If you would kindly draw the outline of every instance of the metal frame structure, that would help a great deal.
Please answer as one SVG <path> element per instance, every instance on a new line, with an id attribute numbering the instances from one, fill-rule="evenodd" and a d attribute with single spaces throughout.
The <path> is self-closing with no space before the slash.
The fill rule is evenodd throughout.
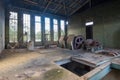
<path id="1" fill-rule="evenodd" d="M 43 14 L 45 13 L 49 13 L 62 16 L 67 17 L 71 16 L 72 15 L 86 4 L 89 3 L 91 4 L 91 0 L 5 0 L 9 5 L 22 8 L 36 10 L 42 12 Z"/>

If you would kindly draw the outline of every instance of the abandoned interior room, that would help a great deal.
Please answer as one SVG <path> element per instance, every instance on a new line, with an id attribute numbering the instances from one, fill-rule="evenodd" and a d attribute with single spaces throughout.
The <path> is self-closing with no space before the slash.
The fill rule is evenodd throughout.
<path id="1" fill-rule="evenodd" d="M 120 80 L 120 0 L 0 0 L 0 80 Z"/>

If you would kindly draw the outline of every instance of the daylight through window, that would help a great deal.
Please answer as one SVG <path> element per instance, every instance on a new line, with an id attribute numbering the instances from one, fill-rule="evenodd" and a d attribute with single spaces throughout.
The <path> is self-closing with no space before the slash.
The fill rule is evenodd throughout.
<path id="1" fill-rule="evenodd" d="M 35 40 L 36 42 L 40 42 L 41 40 L 41 17 L 39 16 L 35 16 Z"/>
<path id="2" fill-rule="evenodd" d="M 13 42 L 11 43 L 16 42 L 17 42 L 17 38 L 18 28 L 18 14 L 15 12 L 10 12 L 9 23 L 9 42 Z"/>
<path id="3" fill-rule="evenodd" d="M 53 25 L 54 35 L 54 41 L 58 41 L 58 20 L 54 19 L 53 21 Z"/>
<path id="4" fill-rule="evenodd" d="M 30 41 L 30 15 L 28 14 L 23 14 L 23 38 L 24 42 L 26 42 Z"/>

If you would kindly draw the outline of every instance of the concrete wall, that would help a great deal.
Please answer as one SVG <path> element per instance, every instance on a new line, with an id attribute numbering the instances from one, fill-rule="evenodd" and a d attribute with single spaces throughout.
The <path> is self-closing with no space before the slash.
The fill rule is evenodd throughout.
<path id="1" fill-rule="evenodd" d="M 4 48 L 4 29 L 5 27 L 4 28 L 5 24 L 4 23 L 5 19 L 4 12 L 4 8 L 2 0 L 0 0 L 0 54 L 1 52 Z"/>
<path id="2" fill-rule="evenodd" d="M 93 8 L 91 8 L 81 13 L 78 13 L 72 16 L 69 21 L 68 34 L 73 34 L 73 33 L 77 35 L 80 34 L 85 36 L 86 35 L 85 30 L 86 29 L 85 26 L 85 22 L 90 20 L 91 21 L 93 20 L 94 21 L 93 30 L 93 37 L 94 39 L 99 41 L 106 47 L 116 48 L 120 48 L 120 4 L 119 6 L 120 2 L 119 0 L 115 0 L 112 2 L 110 2 L 99 5 Z"/>

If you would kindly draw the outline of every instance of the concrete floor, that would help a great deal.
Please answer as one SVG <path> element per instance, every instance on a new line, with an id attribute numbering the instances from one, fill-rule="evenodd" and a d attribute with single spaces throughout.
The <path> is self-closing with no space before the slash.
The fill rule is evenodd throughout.
<path id="1" fill-rule="evenodd" d="M 79 77 L 76 75 L 70 72 L 55 64 L 54 61 L 56 61 L 62 59 L 68 58 L 72 55 L 74 55 L 74 53 L 69 50 L 63 50 L 59 48 L 54 48 L 56 49 L 38 49 L 33 52 L 32 52 L 25 50 L 17 50 L 13 51 L 9 50 L 4 50 L 2 54 L 1 53 L 0 64 L 0 80 L 79 80 Z"/>
<path id="2" fill-rule="evenodd" d="M 80 77 L 65 69 L 56 64 L 55 65 L 55 61 L 58 61 L 63 59 L 67 59 L 71 57 L 76 55 L 85 53 L 84 51 L 80 50 L 73 50 L 73 51 L 65 49 L 57 48 L 52 48 L 48 49 L 37 49 L 34 51 L 33 52 L 25 50 L 26 49 L 17 49 L 13 51 L 14 50 L 4 50 L 1 55 L 0 58 L 0 80 L 86 80 L 86 77 L 91 76 L 91 73 L 87 74 L 84 76 Z M 93 70 L 92 75 L 94 71 L 99 70 L 97 69 L 95 70 Z M 102 80 L 106 80 L 106 77 L 105 79 Z M 100 69 L 101 71 L 101 68 Z"/>

